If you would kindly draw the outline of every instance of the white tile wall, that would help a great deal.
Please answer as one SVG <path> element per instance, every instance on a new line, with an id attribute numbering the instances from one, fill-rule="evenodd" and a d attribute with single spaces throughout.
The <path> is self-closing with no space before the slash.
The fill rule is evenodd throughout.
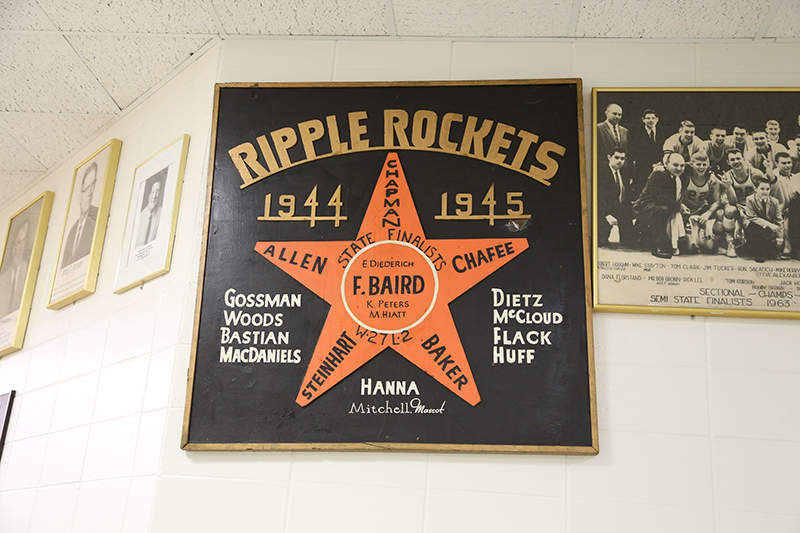
<path id="1" fill-rule="evenodd" d="M 83 531 L 87 532 L 96 531 L 120 531 L 122 527 L 130 483 L 130 479 L 114 479 L 81 484 L 71 531 Z"/>
<path id="2" fill-rule="evenodd" d="M 712 508 L 712 471 L 710 442 L 706 437 L 606 430 L 601 438 L 601 454 L 594 458 L 567 458 L 569 495 L 580 499 L 706 508 Z"/>
<path id="3" fill-rule="evenodd" d="M 83 469 L 82 480 L 98 480 L 110 478 L 130 476 L 132 472 L 136 448 L 139 423 L 139 416 L 131 416 L 129 417 L 92 424 L 86 451 L 86 456 Z"/>
<path id="4" fill-rule="evenodd" d="M 161 476 L 155 492 L 159 495 L 154 505 L 151 531 L 161 533 L 172 533 L 177 530 L 214 531 L 247 531 L 254 528 L 264 531 L 282 531 L 286 522 L 287 490 L 286 484 L 269 481 L 260 481 L 236 479 L 198 479 L 181 477 Z M 305 518 L 309 523 L 314 514 L 306 514 Z M 324 522 L 328 522 L 333 517 L 327 516 Z M 318 529 L 321 524 L 317 523 L 313 526 Z M 334 498 L 336 494 L 325 494 Z"/>
<path id="5" fill-rule="evenodd" d="M 566 530 L 566 498 L 548 498 L 506 493 L 430 489 L 426 495 L 425 518 L 425 531 L 526 531 L 557 532 Z"/>
<path id="6" fill-rule="evenodd" d="M 342 531 L 372 531 L 378 524 L 381 531 L 400 533 L 410 531 L 421 531 L 423 522 L 422 508 L 426 492 L 421 488 L 405 488 L 355 484 L 351 485 L 342 480 L 338 483 L 326 483 L 294 482 L 289 493 L 289 502 L 286 517 L 285 530 L 300 533 L 318 531 L 320 526 L 313 517 L 320 516 L 320 504 L 325 501 L 324 515 L 326 523 L 333 524 Z M 416 513 L 408 513 L 407 509 L 417 509 Z"/>
<path id="7" fill-rule="evenodd" d="M 179 449 L 193 321 L 205 197 L 213 89 L 216 81 L 296 81 L 575 77 L 584 79 L 585 122 L 589 123 L 591 86 L 800 85 L 800 63 L 785 60 L 800 55 L 800 43 L 669 44 L 580 41 L 546 43 L 421 40 L 235 39 L 209 50 L 39 183 L 38 189 L 11 201 L 0 214 L 3 221 L 43 189 L 57 192 L 24 349 L 0 359 L 0 392 L 16 388 L 18 394 L 0 467 L 0 532 L 82 531 L 318 531 L 322 519 L 331 531 L 612 531 L 800 531 L 800 394 L 800 329 L 796 321 L 595 314 L 595 338 L 601 453 L 596 457 L 493 456 L 489 455 L 186 452 Z M 192 135 L 171 273 L 121 296 L 111 293 L 134 167 L 184 132 Z M 124 142 L 97 293 L 58 311 L 45 310 L 73 168 L 113 135 Z"/>
<path id="8" fill-rule="evenodd" d="M 79 481 L 81 477 L 89 435 L 90 426 L 82 426 L 72 429 L 53 433 L 49 435 L 42 465 L 42 470 L 39 482 L 40 486 L 54 485 Z"/>

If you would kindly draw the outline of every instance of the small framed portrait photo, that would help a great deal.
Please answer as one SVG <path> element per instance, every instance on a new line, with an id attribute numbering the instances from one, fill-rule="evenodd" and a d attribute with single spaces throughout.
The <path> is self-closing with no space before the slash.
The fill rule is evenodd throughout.
<path id="1" fill-rule="evenodd" d="M 94 292 L 96 284 L 121 147 L 121 141 L 113 139 L 75 168 L 69 202 L 50 294 L 48 309 L 59 309 Z"/>
<path id="2" fill-rule="evenodd" d="M 22 348 L 48 224 L 54 196 L 54 192 L 46 191 L 11 217 L 0 264 L 0 357 Z"/>
<path id="3" fill-rule="evenodd" d="M 594 307 L 599 311 L 738 316 L 772 318 L 800 318 L 800 108 L 800 88 L 762 88 L 610 89 L 593 89 L 593 153 Z"/>
<path id="4" fill-rule="evenodd" d="M 175 231 L 190 135 L 183 135 L 138 166 L 135 170 L 124 235 L 122 250 L 115 281 L 114 292 L 118 294 L 140 285 L 169 271 Z"/>

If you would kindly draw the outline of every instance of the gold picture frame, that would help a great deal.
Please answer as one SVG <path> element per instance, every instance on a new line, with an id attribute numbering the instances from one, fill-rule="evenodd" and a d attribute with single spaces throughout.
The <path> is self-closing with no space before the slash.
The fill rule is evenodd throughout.
<path id="1" fill-rule="evenodd" d="M 22 348 L 45 239 L 54 196 L 54 192 L 46 191 L 15 214 L 10 219 L 0 269 L 0 356 L 6 355 Z"/>
<path id="2" fill-rule="evenodd" d="M 170 268 L 174 239 L 190 137 L 185 133 L 135 168 L 121 252 L 116 275 L 114 293 L 120 294 L 168 272 Z"/>
<path id="3" fill-rule="evenodd" d="M 592 92 L 593 112 L 593 309 L 611 312 L 800 319 L 800 88 L 594 88 Z M 761 204 L 755 201 L 759 182 L 765 184 Z"/>
<path id="4" fill-rule="evenodd" d="M 95 291 L 100 262 L 122 142 L 117 139 L 112 139 L 75 168 L 70 195 L 49 297 L 48 309 L 59 309 L 88 295 Z M 76 185 L 79 189 L 76 194 Z"/>

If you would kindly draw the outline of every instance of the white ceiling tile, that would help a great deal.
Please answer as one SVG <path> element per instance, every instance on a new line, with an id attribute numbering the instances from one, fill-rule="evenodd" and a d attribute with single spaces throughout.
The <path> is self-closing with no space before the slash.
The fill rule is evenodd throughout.
<path id="1" fill-rule="evenodd" d="M 3 117 L 9 113 L 0 113 L 0 168 L 11 171 L 43 171 L 47 169 L 8 132 L 13 130 L 8 128 L 3 122 Z"/>
<path id="2" fill-rule="evenodd" d="M 48 30 L 55 29 L 39 6 L 33 0 L 0 0 L 0 30 Z"/>
<path id="3" fill-rule="evenodd" d="M 387 35 L 386 8 L 384 0 L 286 0 L 281 2 L 262 0 L 211 0 L 227 33 L 237 35 L 340 35 L 345 36 L 366 35 L 370 36 Z"/>
<path id="4" fill-rule="evenodd" d="M 105 124 L 115 117 L 107 115 L 59 114 L 43 113 L 0 113 L 0 127 L 13 135 L 14 139 L 48 169 L 59 162 L 72 152 L 76 147 L 80 146 L 99 130 Z"/>
<path id="5" fill-rule="evenodd" d="M 22 192 L 33 182 L 37 181 L 45 172 L 38 172 L 16 171 L 0 169 L 0 190 L 4 191 L 0 199 L 0 209 L 2 209 Z"/>
<path id="6" fill-rule="evenodd" d="M 568 35 L 573 0 L 394 0 L 392 4 L 394 8 L 394 16 L 398 36 L 454 36 L 477 37 L 556 37 Z"/>
<path id="7" fill-rule="evenodd" d="M 73 34 L 68 36 L 69 42 L 122 110 L 164 78 L 211 39 L 204 37 L 173 37 L 142 35 L 132 36 L 83 35 Z"/>
<path id="8" fill-rule="evenodd" d="M 61 31 L 110 32 L 155 33 L 216 33 L 217 29 L 202 0 L 172 0 L 168 1 L 134 0 L 37 0 L 40 6 Z"/>
<path id="9" fill-rule="evenodd" d="M 683 39 L 736 38 L 753 38 L 769 11 L 771 2 L 760 0 L 654 0 L 645 1 L 624 0 L 584 0 L 577 21 L 576 37 L 631 38 Z"/>
<path id="10" fill-rule="evenodd" d="M 114 113 L 118 111 L 62 36 L 50 34 L 0 34 L 0 111 L 62 112 L 73 113 Z"/>
<path id="11" fill-rule="evenodd" d="M 800 3 L 796 0 L 784 0 L 782 4 L 768 28 L 765 34 L 766 38 L 784 38 L 797 39 L 800 35 Z"/>

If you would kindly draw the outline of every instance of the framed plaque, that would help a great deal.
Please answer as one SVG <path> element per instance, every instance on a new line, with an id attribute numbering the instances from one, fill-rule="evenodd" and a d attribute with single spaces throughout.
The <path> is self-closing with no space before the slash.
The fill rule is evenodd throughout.
<path id="1" fill-rule="evenodd" d="M 0 267 L 0 357 L 22 348 L 38 273 L 54 195 L 52 191 L 46 191 L 17 213 L 11 217 Z"/>
<path id="2" fill-rule="evenodd" d="M 121 141 L 113 139 L 75 168 L 66 217 L 51 287 L 48 309 L 59 309 L 94 292 L 96 285 L 101 257 L 121 146 Z"/>
<path id="3" fill-rule="evenodd" d="M 204 243 L 182 447 L 191 450 L 373 450 L 598 453 L 588 287 L 589 265 L 586 232 L 580 80 L 301 85 L 285 84 L 217 85 Z"/>
<path id="4" fill-rule="evenodd" d="M 595 309 L 603 311 L 787 318 L 800 318 L 800 141 L 800 89 L 594 89 L 594 298 Z"/>

